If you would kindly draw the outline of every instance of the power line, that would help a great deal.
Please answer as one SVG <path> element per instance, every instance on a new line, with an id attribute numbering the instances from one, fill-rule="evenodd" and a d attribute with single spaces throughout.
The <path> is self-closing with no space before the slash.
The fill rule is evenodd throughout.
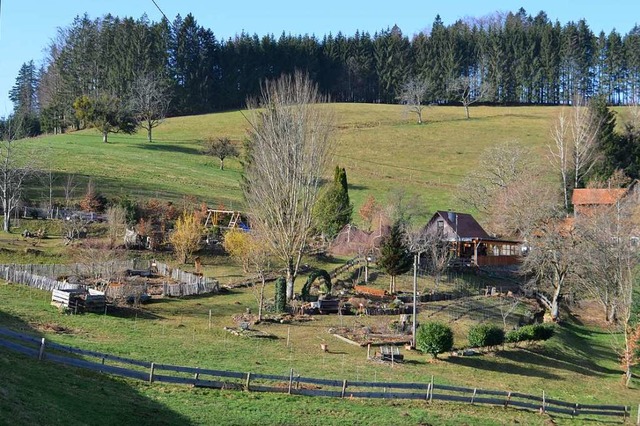
<path id="1" fill-rule="evenodd" d="M 171 22 L 169 20 L 163 11 L 156 2 L 155 0 L 151 0 L 155 6 L 160 12 L 167 21 L 167 22 Z"/>

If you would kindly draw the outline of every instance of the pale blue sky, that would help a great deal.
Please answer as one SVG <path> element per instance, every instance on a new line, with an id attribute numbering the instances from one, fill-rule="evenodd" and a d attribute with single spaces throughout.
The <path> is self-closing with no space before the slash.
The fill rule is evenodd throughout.
<path id="1" fill-rule="evenodd" d="M 613 27 L 624 34 L 640 21 L 640 0 L 541 0 L 515 1 L 503 0 L 385 1 L 373 0 L 267 1 L 155 0 L 171 21 L 178 13 L 183 16 L 191 12 L 200 25 L 210 28 L 218 39 L 225 39 L 243 31 L 260 35 L 272 33 L 277 36 L 284 31 L 293 34 L 314 34 L 320 37 L 330 32 L 334 34 L 340 31 L 348 35 L 354 34 L 357 29 L 372 33 L 397 24 L 405 34 L 410 36 L 430 26 L 436 14 L 440 14 L 445 24 L 451 24 L 457 19 L 469 16 L 481 17 L 496 11 L 515 11 L 521 7 L 533 15 L 543 9 L 552 21 L 559 20 L 562 24 L 584 18 L 596 34 L 603 30 L 608 33 Z M 57 28 L 69 25 L 76 15 L 87 13 L 93 18 L 109 13 L 119 16 L 139 17 L 145 12 L 152 21 L 158 21 L 162 16 L 150 0 L 0 0 L 0 116 L 8 115 L 13 108 L 8 96 L 20 66 L 32 59 L 38 64 L 43 56 L 42 50 L 55 35 Z"/>

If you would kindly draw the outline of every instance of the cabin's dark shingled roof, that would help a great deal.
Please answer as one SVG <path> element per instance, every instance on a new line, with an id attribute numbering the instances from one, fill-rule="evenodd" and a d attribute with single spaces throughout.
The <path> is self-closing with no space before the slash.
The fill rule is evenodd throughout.
<path id="1" fill-rule="evenodd" d="M 444 211 L 437 211 L 437 214 L 448 223 L 451 228 L 458 233 L 459 238 L 469 238 L 492 239 L 492 238 L 470 214 Z M 449 218 L 449 214 L 453 215 L 453 222 Z M 457 218 L 457 226 L 456 223 L 456 216 Z"/>

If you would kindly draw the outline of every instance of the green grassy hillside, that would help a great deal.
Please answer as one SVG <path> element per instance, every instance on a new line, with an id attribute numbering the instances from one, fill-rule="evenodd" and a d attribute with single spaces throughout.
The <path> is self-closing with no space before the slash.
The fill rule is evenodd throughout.
<path id="1" fill-rule="evenodd" d="M 457 184 L 467 172 L 477 166 L 478 156 L 488 147 L 502 142 L 516 140 L 531 147 L 543 158 L 549 139 L 549 130 L 558 111 L 558 107 L 472 107 L 470 120 L 465 120 L 462 107 L 432 107 L 425 110 L 426 124 L 419 126 L 396 105 L 334 104 L 337 120 L 335 164 L 346 167 L 350 186 L 350 194 L 357 210 L 369 193 L 384 201 L 389 191 L 400 189 L 412 194 L 421 195 L 428 210 L 460 208 L 453 196 Z M 146 143 L 144 135 L 110 135 L 108 144 L 102 144 L 100 134 L 92 130 L 42 137 L 25 141 L 22 146 L 42 159 L 43 167 L 56 171 L 55 197 L 63 197 L 62 187 L 69 174 L 77 175 L 82 182 L 75 195 L 81 197 L 87 177 L 93 176 L 98 190 L 108 196 L 156 197 L 178 201 L 184 196 L 193 196 L 212 205 L 224 204 L 228 207 L 242 207 L 242 197 L 239 182 L 241 167 L 237 159 L 226 160 L 226 171 L 218 170 L 218 159 L 200 155 L 201 139 L 208 137 L 228 137 L 239 143 L 244 139 L 248 123 L 240 111 L 197 116 L 170 118 L 154 131 L 155 143 Z M 29 193 L 34 201 L 43 200 L 48 192 L 41 188 L 31 188 Z"/>

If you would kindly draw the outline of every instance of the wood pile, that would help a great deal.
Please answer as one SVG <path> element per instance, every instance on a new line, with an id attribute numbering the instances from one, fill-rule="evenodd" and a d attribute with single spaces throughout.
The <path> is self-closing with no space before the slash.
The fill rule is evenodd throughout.
<path id="1" fill-rule="evenodd" d="M 74 313 L 91 312 L 103 312 L 105 308 L 106 302 L 105 293 L 92 289 L 70 289 L 66 290 L 54 289 L 52 295 L 52 305 L 69 309 Z"/>

